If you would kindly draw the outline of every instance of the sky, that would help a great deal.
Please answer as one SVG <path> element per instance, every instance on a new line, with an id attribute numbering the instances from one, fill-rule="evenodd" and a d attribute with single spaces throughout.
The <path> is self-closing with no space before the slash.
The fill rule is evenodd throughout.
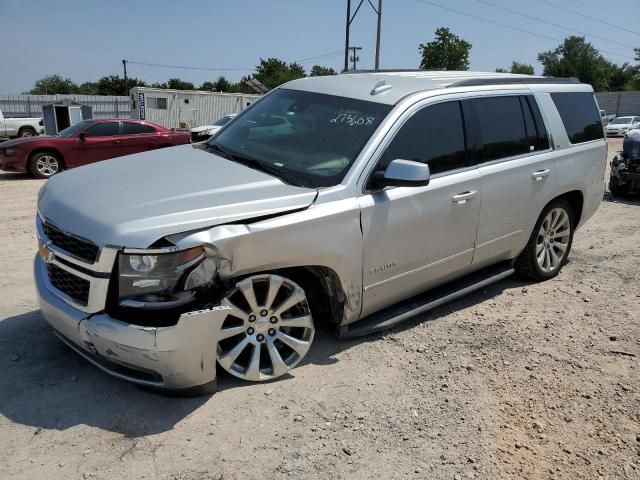
<path id="1" fill-rule="evenodd" d="M 0 93 L 20 93 L 31 89 L 36 80 L 48 74 L 59 74 L 80 84 L 110 74 L 122 74 L 122 59 L 129 59 L 128 75 L 152 83 L 178 77 L 198 85 L 221 75 L 235 81 L 252 70 L 261 58 L 277 57 L 288 62 L 299 61 L 308 70 L 316 63 L 342 70 L 346 11 L 346 0 L 152 0 L 0 0 L 0 30 L 3 40 L 0 50 Z M 470 58 L 472 70 L 493 71 L 498 67 L 508 67 L 513 60 L 531 64 L 541 73 L 536 57 L 539 52 L 556 48 L 565 37 L 579 31 L 594 34 L 617 44 L 587 36 L 606 58 L 617 63 L 633 62 L 633 46 L 640 47 L 640 9 L 636 0 L 615 0 L 616 8 L 606 8 L 601 0 L 425 0 L 383 0 L 381 68 L 417 68 L 420 62 L 419 45 L 432 40 L 436 29 L 444 25 L 472 44 Z M 373 68 L 377 17 L 365 0 L 352 25 L 350 45 L 361 47 L 359 68 Z M 221 70 L 202 70 L 152 67 L 132 62 L 201 67 Z M 489 3 L 557 24 L 553 26 L 498 9 Z M 604 21 L 608 25 L 552 7 L 549 2 Z M 537 36 L 483 21 L 479 17 L 541 35 Z M 436 7 L 434 3 L 465 14 Z M 351 0 L 354 8 L 360 0 Z"/>

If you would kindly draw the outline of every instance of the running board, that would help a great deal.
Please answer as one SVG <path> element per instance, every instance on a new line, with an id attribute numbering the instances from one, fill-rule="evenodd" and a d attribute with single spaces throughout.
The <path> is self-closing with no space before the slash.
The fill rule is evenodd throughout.
<path id="1" fill-rule="evenodd" d="M 440 306 L 446 303 L 460 298 L 472 292 L 508 277 L 514 273 L 513 262 L 507 261 L 468 275 L 458 280 L 446 284 L 375 313 L 359 321 L 341 328 L 339 334 L 340 339 L 348 339 L 366 335 L 390 328 L 410 318 Z"/>

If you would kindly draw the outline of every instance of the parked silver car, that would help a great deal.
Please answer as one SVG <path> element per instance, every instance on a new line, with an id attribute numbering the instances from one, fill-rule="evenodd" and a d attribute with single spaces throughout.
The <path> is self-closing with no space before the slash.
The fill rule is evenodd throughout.
<path id="1" fill-rule="evenodd" d="M 37 225 L 40 252 L 35 259 L 35 277 L 43 315 L 64 342 L 109 374 L 143 385 L 166 389 L 213 390 L 217 364 L 233 375 L 251 381 L 269 380 L 285 374 L 306 357 L 319 324 L 333 326 L 341 337 L 359 336 L 384 328 L 515 273 L 540 281 L 555 277 L 567 260 L 575 230 L 593 215 L 603 198 L 606 143 L 592 87 L 569 80 L 514 75 L 461 72 L 379 72 L 308 78 L 293 81 L 267 94 L 206 143 L 142 153 L 65 172 L 50 179 L 39 194 Z"/>

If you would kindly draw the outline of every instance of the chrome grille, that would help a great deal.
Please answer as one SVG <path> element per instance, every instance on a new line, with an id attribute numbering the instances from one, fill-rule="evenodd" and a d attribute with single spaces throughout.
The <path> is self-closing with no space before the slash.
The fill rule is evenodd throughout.
<path id="1" fill-rule="evenodd" d="M 52 244 L 62 249 L 77 258 L 90 263 L 94 263 L 99 253 L 99 247 L 96 245 L 90 242 L 68 234 L 50 224 L 46 223 L 43 226 L 46 237 L 50 240 Z"/>

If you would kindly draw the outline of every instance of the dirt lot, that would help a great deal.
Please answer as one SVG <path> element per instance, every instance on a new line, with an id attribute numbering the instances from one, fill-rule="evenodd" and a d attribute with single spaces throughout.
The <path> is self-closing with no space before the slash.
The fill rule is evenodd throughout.
<path id="1" fill-rule="evenodd" d="M 556 280 L 535 285 L 509 279 L 388 332 L 349 342 L 338 342 L 327 332 L 321 332 L 309 358 L 287 378 L 266 384 L 247 384 L 222 374 L 219 393 L 209 398 L 179 399 L 160 397 L 110 378 L 85 363 L 56 339 L 39 314 L 31 278 L 31 260 L 36 247 L 33 223 L 36 193 L 42 182 L 17 175 L 0 174 L 0 376 L 0 478 L 26 479 L 41 478 L 257 479 L 278 478 L 330 479 L 355 478 L 499 479 L 503 478 L 556 479 L 640 479 L 640 203 L 606 198 L 597 214 L 576 236 L 570 262 Z M 620 147 L 620 140 L 611 141 L 610 154 Z"/>

